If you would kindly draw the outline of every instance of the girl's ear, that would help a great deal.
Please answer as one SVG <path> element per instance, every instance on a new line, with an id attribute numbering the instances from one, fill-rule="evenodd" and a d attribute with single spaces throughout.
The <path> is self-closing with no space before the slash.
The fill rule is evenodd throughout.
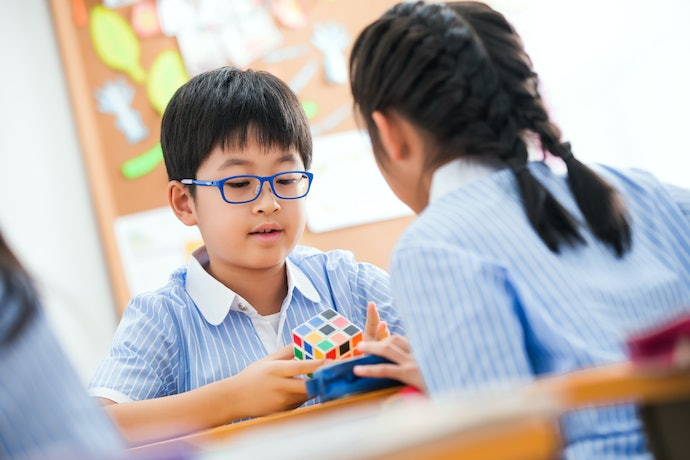
<path id="1" fill-rule="evenodd" d="M 405 142 L 401 130 L 401 120 L 396 116 L 392 114 L 385 114 L 379 111 L 372 112 L 372 119 L 376 125 L 380 141 L 386 155 L 392 160 L 398 160 L 404 157 L 406 153 Z"/>
<path id="2" fill-rule="evenodd" d="M 187 186 L 178 181 L 174 180 L 169 182 L 167 189 L 167 194 L 169 203 L 174 213 L 181 222 L 188 226 L 196 225 L 197 221 L 196 219 L 195 204 Z"/>
<path id="3" fill-rule="evenodd" d="M 384 113 L 379 111 L 372 112 L 372 118 L 378 130 L 379 138 L 386 155 L 389 159 L 397 161 L 404 160 L 409 160 L 422 154 L 424 150 L 424 140 L 415 126 L 406 119 L 395 112 Z"/>

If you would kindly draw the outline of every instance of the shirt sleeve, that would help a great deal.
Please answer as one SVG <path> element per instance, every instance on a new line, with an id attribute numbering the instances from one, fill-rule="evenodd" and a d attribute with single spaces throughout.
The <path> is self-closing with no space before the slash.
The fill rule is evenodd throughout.
<path id="1" fill-rule="evenodd" d="M 665 184 L 665 186 L 675 203 L 680 207 L 681 211 L 687 220 L 688 219 L 690 222 L 690 189 L 683 188 L 678 186 L 669 184 Z"/>
<path id="2" fill-rule="evenodd" d="M 117 328 L 109 354 L 98 368 L 89 386 L 89 393 L 93 396 L 99 396 L 121 402 L 149 399 L 179 393 L 179 383 L 174 370 L 180 369 L 179 334 L 161 298 L 154 295 L 143 295 L 133 299 L 127 307 Z"/>
<path id="3" fill-rule="evenodd" d="M 412 350 L 428 389 L 432 395 L 464 390 L 471 391 L 499 385 L 521 384 L 534 379 L 525 344 L 525 335 L 518 311 L 519 305 L 504 267 L 457 248 L 441 245 L 421 244 L 398 249 L 394 254 L 391 269 L 392 286 L 396 305 L 408 329 Z"/>

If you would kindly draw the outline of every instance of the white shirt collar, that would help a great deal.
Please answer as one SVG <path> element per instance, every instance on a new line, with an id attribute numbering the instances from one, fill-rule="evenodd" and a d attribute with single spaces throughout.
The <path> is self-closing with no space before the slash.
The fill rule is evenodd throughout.
<path id="1" fill-rule="evenodd" d="M 498 160 L 490 160 L 462 157 L 449 162 L 436 169 L 433 173 L 429 196 L 429 203 L 455 190 L 485 177 L 507 166 Z"/>
<path id="2" fill-rule="evenodd" d="M 207 322 L 215 326 L 221 324 L 231 309 L 242 312 L 249 311 L 255 311 L 246 300 L 214 278 L 203 268 L 208 266 L 209 260 L 205 245 L 193 252 L 187 265 L 187 272 L 185 284 L 186 290 Z M 286 299 L 290 299 L 295 288 L 311 301 L 317 302 L 321 300 L 320 295 L 307 276 L 288 258 L 286 262 L 286 267 L 288 287 L 288 294 Z"/>

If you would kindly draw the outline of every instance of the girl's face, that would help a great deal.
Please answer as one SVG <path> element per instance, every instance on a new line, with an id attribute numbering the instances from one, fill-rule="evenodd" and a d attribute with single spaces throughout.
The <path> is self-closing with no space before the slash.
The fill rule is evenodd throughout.
<path id="1" fill-rule="evenodd" d="M 207 249 L 210 261 L 209 272 L 220 281 L 227 285 L 233 280 L 241 279 L 243 272 L 275 268 L 282 265 L 301 237 L 305 226 L 306 216 L 305 198 L 288 200 L 277 198 L 273 193 L 269 184 L 264 181 L 259 197 L 254 201 L 241 204 L 230 204 L 224 201 L 217 187 L 196 187 L 196 196 L 193 202 L 193 214 Z M 266 149 L 256 143 L 255 139 L 251 139 L 242 151 L 216 147 L 208 158 L 202 163 L 197 172 L 197 180 L 217 180 L 232 176 L 247 174 L 261 176 L 270 176 L 281 172 L 305 169 L 298 151 L 271 147 Z"/>
<path id="2" fill-rule="evenodd" d="M 379 113 L 373 115 L 377 125 L 377 131 L 375 135 L 381 141 L 373 143 L 375 147 L 374 155 L 377 166 L 389 187 L 398 198 L 417 214 L 424 210 L 428 203 L 430 184 L 430 173 L 425 170 L 425 161 L 426 155 L 424 138 L 416 128 L 410 123 L 397 116 L 387 116 Z"/>

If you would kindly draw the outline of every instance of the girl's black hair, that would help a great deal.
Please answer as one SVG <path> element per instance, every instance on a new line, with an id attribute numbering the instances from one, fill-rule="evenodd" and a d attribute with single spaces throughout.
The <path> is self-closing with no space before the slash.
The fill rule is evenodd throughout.
<path id="1" fill-rule="evenodd" d="M 429 140 L 426 168 L 437 167 L 461 156 L 492 157 L 501 160 L 513 170 L 520 192 L 525 212 L 532 226 L 550 250 L 557 253 L 561 244 L 573 245 L 584 241 L 573 218 L 527 169 L 528 156 L 527 139 L 534 136 L 540 142 L 544 157 L 548 153 L 562 158 L 567 166 L 569 184 L 578 205 L 594 235 L 613 249 L 619 258 L 630 249 L 631 237 L 626 208 L 615 190 L 599 176 L 573 156 L 569 143 L 561 141 L 561 131 L 549 118 L 538 89 L 538 79 L 518 34 L 500 13 L 480 2 L 453 2 L 446 4 L 417 2 L 397 4 L 363 30 L 355 42 L 350 59 L 351 88 L 357 113 L 369 132 L 375 154 L 380 157 L 381 145 L 371 114 L 376 111 L 398 113 L 420 128 Z"/>
<path id="2" fill-rule="evenodd" d="M 9 248 L 1 234 L 0 235 L 0 347 L 12 343 L 15 339 L 29 323 L 36 313 L 38 308 L 38 299 L 29 277 L 18 260 Z"/>

